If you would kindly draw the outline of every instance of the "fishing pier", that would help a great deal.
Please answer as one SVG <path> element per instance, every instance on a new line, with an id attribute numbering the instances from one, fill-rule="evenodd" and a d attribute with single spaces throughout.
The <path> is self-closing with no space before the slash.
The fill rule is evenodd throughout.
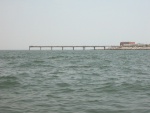
<path id="1" fill-rule="evenodd" d="M 93 50 L 96 50 L 98 47 L 98 49 L 107 50 L 105 49 L 111 46 L 29 46 L 29 50 L 31 50 L 31 48 L 40 48 L 38 49 L 42 50 L 42 48 L 50 48 L 50 50 L 53 50 L 53 48 L 61 48 L 61 50 L 64 50 L 64 48 L 72 48 L 72 50 L 75 50 L 75 48 L 83 48 L 83 50 L 86 50 L 86 48 L 93 48 Z"/>

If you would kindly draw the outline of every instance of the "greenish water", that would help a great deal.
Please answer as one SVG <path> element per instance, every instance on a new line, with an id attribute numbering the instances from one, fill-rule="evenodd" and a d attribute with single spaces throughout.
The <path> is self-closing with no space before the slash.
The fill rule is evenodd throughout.
<path id="1" fill-rule="evenodd" d="M 150 51 L 131 50 L 127 51 L 114 51 L 116 50 L 108 51 L 100 50 L 92 51 L 89 50 L 85 51 L 0 51 L 0 113 L 150 113 Z"/>

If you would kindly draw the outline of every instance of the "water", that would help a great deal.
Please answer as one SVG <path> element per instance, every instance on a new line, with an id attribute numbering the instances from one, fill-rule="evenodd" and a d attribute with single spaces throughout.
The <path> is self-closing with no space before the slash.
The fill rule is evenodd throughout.
<path id="1" fill-rule="evenodd" d="M 0 113 L 150 113 L 150 51 L 142 50 L 144 51 L 137 50 L 121 51 L 111 50 L 113 51 L 105 50 L 98 50 L 94 51 L 89 50 L 85 51 L 0 51 Z"/>

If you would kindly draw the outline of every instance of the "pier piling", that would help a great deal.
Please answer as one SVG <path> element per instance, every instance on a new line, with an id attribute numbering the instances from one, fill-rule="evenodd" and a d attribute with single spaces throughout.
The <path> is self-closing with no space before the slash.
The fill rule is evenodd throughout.
<path id="1" fill-rule="evenodd" d="M 83 47 L 83 50 L 85 50 L 85 47 Z"/>

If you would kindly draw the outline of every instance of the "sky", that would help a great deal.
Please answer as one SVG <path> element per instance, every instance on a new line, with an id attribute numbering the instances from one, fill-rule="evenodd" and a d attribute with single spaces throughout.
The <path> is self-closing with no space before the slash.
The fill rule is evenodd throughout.
<path id="1" fill-rule="evenodd" d="M 141 43 L 150 44 L 150 0 L 0 0 L 0 50 L 26 50 L 30 46 L 39 45 L 43 46 L 60 45 L 96 45 L 118 45 L 122 41 L 133 41 L 137 43 Z"/>

